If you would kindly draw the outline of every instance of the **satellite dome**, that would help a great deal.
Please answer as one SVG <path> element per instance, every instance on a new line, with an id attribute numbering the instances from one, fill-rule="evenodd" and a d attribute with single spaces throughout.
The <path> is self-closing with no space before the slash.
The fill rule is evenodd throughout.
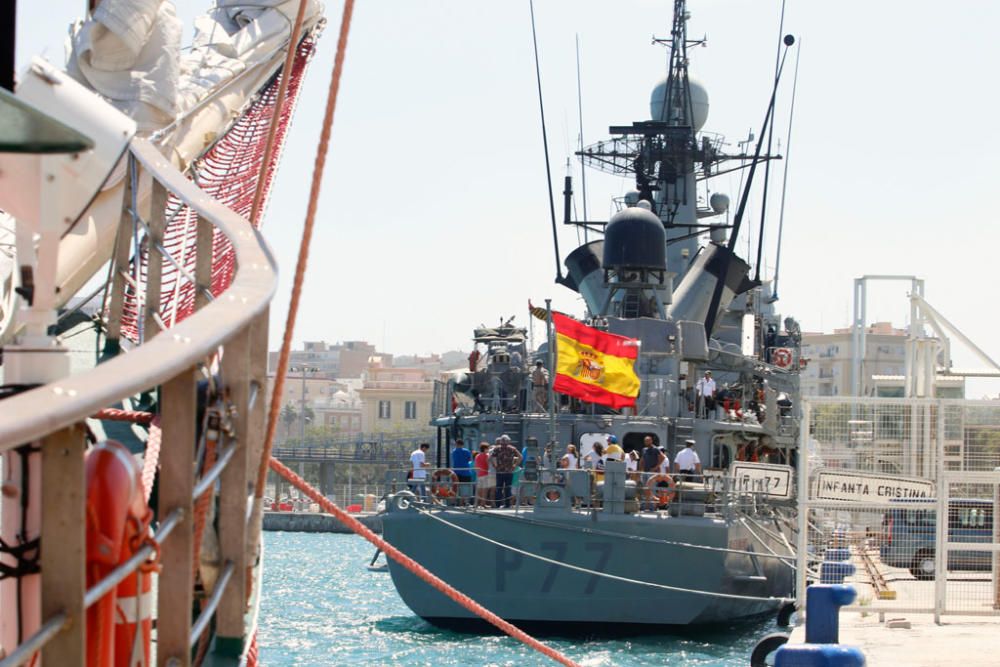
<path id="1" fill-rule="evenodd" d="M 689 76 L 692 113 L 693 117 L 691 121 L 694 131 L 699 131 L 704 125 L 707 119 L 709 110 L 709 100 L 707 89 L 694 77 Z M 651 116 L 652 120 L 670 120 L 664 116 L 664 102 L 667 80 L 663 79 L 653 90 L 650 101 Z"/>
<path id="2" fill-rule="evenodd" d="M 648 210 L 638 207 L 630 207 L 617 212 L 609 221 L 605 233 L 602 265 L 610 269 L 621 268 L 665 270 L 666 266 L 664 227 L 658 216 Z"/>
<path id="3" fill-rule="evenodd" d="M 712 210 L 717 214 L 721 214 L 728 210 L 730 204 L 730 200 L 727 194 L 717 192 L 712 194 L 709 201 L 709 204 Z"/>

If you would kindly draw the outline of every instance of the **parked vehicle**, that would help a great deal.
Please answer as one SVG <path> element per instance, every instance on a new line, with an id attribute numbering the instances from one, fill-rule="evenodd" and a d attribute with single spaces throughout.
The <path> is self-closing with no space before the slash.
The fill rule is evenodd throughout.
<path id="1" fill-rule="evenodd" d="M 935 553 L 936 511 L 928 509 L 910 509 L 902 506 L 885 511 L 882 522 L 883 538 L 879 553 L 882 561 L 889 566 L 908 568 L 916 579 L 929 580 L 935 578 Z M 993 501 L 980 499 L 952 499 L 949 504 L 948 542 L 984 543 L 989 544 L 993 542 Z M 992 551 L 970 551 L 955 549 L 948 552 L 947 570 L 991 570 Z"/>

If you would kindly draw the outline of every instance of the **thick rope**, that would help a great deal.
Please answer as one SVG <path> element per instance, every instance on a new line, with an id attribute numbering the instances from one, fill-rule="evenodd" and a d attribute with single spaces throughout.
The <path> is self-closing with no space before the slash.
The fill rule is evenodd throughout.
<path id="1" fill-rule="evenodd" d="M 295 324 L 308 257 L 330 137 L 354 4 L 354 0 L 345 0 L 334 66 L 330 83 L 321 134 L 314 165 L 307 211 L 301 239 L 282 345 L 275 371 L 275 379 L 269 411 L 264 446 L 258 468 L 254 496 L 256 500 L 263 498 L 269 459 L 277 427 Z"/>
<path id="2" fill-rule="evenodd" d="M 160 418 L 158 414 L 151 423 L 145 451 L 141 475 L 145 502 L 148 504 L 149 502 L 157 470 L 162 438 L 162 431 L 160 427 Z"/>
<path id="3" fill-rule="evenodd" d="M 105 408 L 94 414 L 91 418 L 101 420 L 121 422 L 128 422 L 147 425 L 153 421 L 154 413 L 139 411 L 133 411 L 111 408 Z"/>
<path id="4" fill-rule="evenodd" d="M 422 566 L 401 552 L 325 497 L 303 479 L 272 457 L 269 462 L 271 468 L 307 496 L 319 504 L 321 508 L 357 534 L 363 537 L 391 558 L 406 568 L 416 576 L 472 613 L 487 621 L 511 637 L 520 641 L 557 662 L 570 667 L 578 667 L 576 663 L 552 648 L 533 638 L 512 624 L 504 620 L 475 601 L 455 589 Z"/>

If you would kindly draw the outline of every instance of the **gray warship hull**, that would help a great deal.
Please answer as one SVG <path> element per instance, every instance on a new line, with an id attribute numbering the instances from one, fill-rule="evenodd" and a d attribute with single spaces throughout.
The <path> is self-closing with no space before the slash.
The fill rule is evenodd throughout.
<path id="1" fill-rule="evenodd" d="M 746 523 L 746 518 L 671 516 L 657 513 L 613 514 L 585 511 L 560 512 L 548 517 L 531 511 L 497 510 L 461 511 L 445 508 L 400 508 L 390 500 L 390 510 L 383 515 L 384 538 L 451 585 L 508 621 L 524 624 L 560 625 L 564 631 L 593 624 L 642 627 L 699 625 L 738 620 L 775 612 L 793 589 L 793 570 L 788 560 L 754 554 L 788 553 L 787 548 L 768 535 Z M 389 571 L 400 596 L 414 613 L 435 624 L 459 628 L 476 617 L 390 559 Z"/>

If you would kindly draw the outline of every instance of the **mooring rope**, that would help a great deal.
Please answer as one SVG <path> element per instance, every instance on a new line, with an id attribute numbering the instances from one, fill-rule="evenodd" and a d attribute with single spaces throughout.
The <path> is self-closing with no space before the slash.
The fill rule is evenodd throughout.
<path id="1" fill-rule="evenodd" d="M 564 665 L 577 667 L 577 664 L 554 649 L 535 639 L 512 624 L 504 620 L 469 597 L 455 589 L 409 557 L 404 554 L 340 508 L 304 480 L 274 458 L 269 459 L 270 468 L 281 476 L 355 533 L 361 536 L 422 580 L 466 609 L 495 626 L 511 637 L 517 639 L 539 652 Z"/>
<path id="2" fill-rule="evenodd" d="M 414 507 L 417 511 L 450 527 L 474 537 L 521 555 L 583 573 L 619 581 L 625 583 L 678 592 L 721 598 L 752 601 L 787 602 L 789 598 L 769 596 L 752 596 L 714 592 L 647 582 L 597 571 L 548 558 L 495 540 L 450 522 L 429 511 Z"/>

